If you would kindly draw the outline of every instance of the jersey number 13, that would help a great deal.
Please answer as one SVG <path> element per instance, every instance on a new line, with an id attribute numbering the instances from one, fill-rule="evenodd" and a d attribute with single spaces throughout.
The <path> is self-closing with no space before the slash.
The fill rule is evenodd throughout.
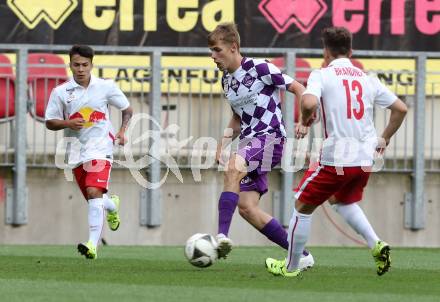
<path id="1" fill-rule="evenodd" d="M 364 104 L 362 98 L 362 85 L 357 80 L 353 80 L 351 83 L 351 88 L 349 82 L 347 79 L 343 79 L 343 84 L 345 88 L 347 105 L 347 119 L 352 119 L 352 115 L 358 120 L 359 120 L 363 117 L 364 113 Z M 355 97 L 356 100 L 359 105 L 359 109 L 352 109 L 351 91 L 355 92 L 356 96 Z"/>

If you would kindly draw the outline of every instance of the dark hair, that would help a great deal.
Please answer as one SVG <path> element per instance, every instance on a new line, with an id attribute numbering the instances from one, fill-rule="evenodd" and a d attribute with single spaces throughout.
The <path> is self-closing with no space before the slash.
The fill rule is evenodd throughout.
<path id="1" fill-rule="evenodd" d="M 208 34 L 208 46 L 212 46 L 214 45 L 220 40 L 227 43 L 228 44 L 236 43 L 238 48 L 240 48 L 240 36 L 238 32 L 236 24 L 228 22 L 229 23 L 224 23 L 217 25 L 217 26 L 212 32 Z"/>
<path id="2" fill-rule="evenodd" d="M 77 54 L 83 57 L 89 58 L 92 62 L 93 60 L 94 54 L 94 50 L 90 47 L 86 45 L 73 45 L 70 50 L 69 53 L 69 55 L 70 59 L 71 59 L 73 55 Z"/>
<path id="3" fill-rule="evenodd" d="M 325 48 L 328 49 L 333 57 L 337 57 L 339 55 L 348 55 L 352 47 L 352 34 L 344 27 L 327 27 L 322 32 L 322 40 Z"/>

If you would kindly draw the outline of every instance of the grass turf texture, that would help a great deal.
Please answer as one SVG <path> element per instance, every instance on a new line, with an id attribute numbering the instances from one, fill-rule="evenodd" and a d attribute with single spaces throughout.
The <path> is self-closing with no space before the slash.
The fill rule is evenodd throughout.
<path id="1" fill-rule="evenodd" d="M 158 301 L 162 302 L 173 301 L 335 301 L 418 301 L 440 301 L 440 249 L 392 249 L 392 270 L 381 277 L 377 276 L 372 258 L 367 249 L 355 248 L 338 248 L 316 247 L 310 249 L 315 258 L 316 263 L 314 268 L 304 273 L 302 279 L 291 279 L 273 276 L 266 272 L 263 261 L 267 256 L 280 258 L 284 256 L 283 250 L 273 247 L 236 247 L 226 261 L 219 261 L 209 268 L 201 269 L 191 266 L 183 256 L 183 247 L 130 247 L 104 246 L 99 249 L 99 260 L 86 260 L 77 254 L 74 246 L 0 246 L 0 301 Z"/>

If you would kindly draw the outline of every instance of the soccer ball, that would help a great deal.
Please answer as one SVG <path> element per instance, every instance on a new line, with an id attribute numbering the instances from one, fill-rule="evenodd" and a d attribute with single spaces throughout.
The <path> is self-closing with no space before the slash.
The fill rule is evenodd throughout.
<path id="1" fill-rule="evenodd" d="M 187 241 L 185 247 L 185 255 L 189 262 L 193 265 L 197 267 L 207 267 L 211 265 L 216 261 L 218 257 L 217 250 L 217 244 L 212 235 L 198 233 L 191 236 Z"/>

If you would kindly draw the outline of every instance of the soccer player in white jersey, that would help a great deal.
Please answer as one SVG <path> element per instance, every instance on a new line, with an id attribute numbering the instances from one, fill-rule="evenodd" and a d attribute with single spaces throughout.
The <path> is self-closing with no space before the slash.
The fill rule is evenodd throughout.
<path id="1" fill-rule="evenodd" d="M 73 76 L 70 80 L 56 87 L 52 92 L 45 112 L 46 127 L 54 131 L 66 129 L 65 136 L 74 139 L 69 156 L 69 164 L 76 166 L 73 171 L 78 185 L 84 197 L 88 202 L 89 241 L 78 244 L 78 251 L 88 259 L 95 259 L 97 255 L 97 247 L 103 228 L 105 209 L 107 213 L 107 221 L 111 230 L 116 231 L 121 223 L 118 212 L 119 206 L 119 197 L 115 195 L 107 196 L 113 153 L 113 146 L 116 139 L 121 146 L 126 143 L 125 130 L 133 112 L 126 97 L 113 81 L 97 78 L 91 75 L 94 52 L 91 47 L 83 45 L 75 45 L 69 50 L 70 66 Z M 122 123 L 119 131 L 115 134 L 109 118 L 108 105 L 112 105 L 122 111 Z"/>
<path id="2" fill-rule="evenodd" d="M 300 96 L 304 90 L 303 85 L 284 74 L 275 66 L 262 59 L 255 59 L 243 57 L 240 52 L 240 38 L 235 24 L 231 23 L 219 24 L 216 29 L 208 35 L 208 45 L 211 51 L 211 56 L 218 68 L 224 72 L 222 84 L 225 95 L 232 109 L 232 115 L 228 127 L 232 132 L 221 139 L 217 151 L 217 161 L 226 166 L 224 177 L 224 188 L 219 200 L 218 208 L 219 212 L 219 223 L 217 239 L 219 245 L 218 252 L 220 258 L 226 258 L 232 247 L 232 241 L 228 238 L 228 234 L 233 215 L 237 206 L 241 216 L 270 240 L 288 250 L 287 233 L 277 220 L 259 208 L 259 199 L 268 191 L 267 174 L 274 166 L 280 163 L 286 134 L 283 122 L 280 101 L 280 90 L 286 90 Z M 238 150 L 231 157 L 226 164 L 222 158 L 222 152 L 232 140 L 239 136 Z M 310 267 L 314 264 L 312 255 L 305 250 L 302 253 L 301 264 L 302 268 Z M 296 128 L 297 137 L 303 137 L 307 132 L 307 127 L 300 126 Z"/>
<path id="3" fill-rule="evenodd" d="M 390 248 L 387 243 L 379 239 L 357 202 L 361 201 L 364 188 L 367 184 L 376 151 L 381 154 L 404 120 L 407 110 L 407 106 L 390 91 L 375 77 L 369 76 L 350 63 L 352 36 L 347 29 L 340 27 L 331 27 L 323 30 L 322 38 L 324 46 L 324 59 L 327 67 L 312 72 L 308 80 L 307 88 L 301 99 L 302 125 L 311 125 L 318 107 L 321 112 L 325 135 L 319 163 L 316 169 L 308 169 L 295 192 L 296 204 L 289 227 L 289 246 L 287 258 L 282 260 L 266 259 L 266 267 L 271 274 L 289 277 L 295 277 L 301 274 L 298 263 L 303 249 L 309 236 L 313 211 L 328 199 L 349 225 L 365 239 L 375 261 L 378 275 L 386 273 L 391 266 Z M 373 121 L 373 108 L 375 104 L 390 109 L 391 113 L 388 123 L 379 139 L 377 136 Z M 385 144 L 378 144 L 382 140 Z"/>

